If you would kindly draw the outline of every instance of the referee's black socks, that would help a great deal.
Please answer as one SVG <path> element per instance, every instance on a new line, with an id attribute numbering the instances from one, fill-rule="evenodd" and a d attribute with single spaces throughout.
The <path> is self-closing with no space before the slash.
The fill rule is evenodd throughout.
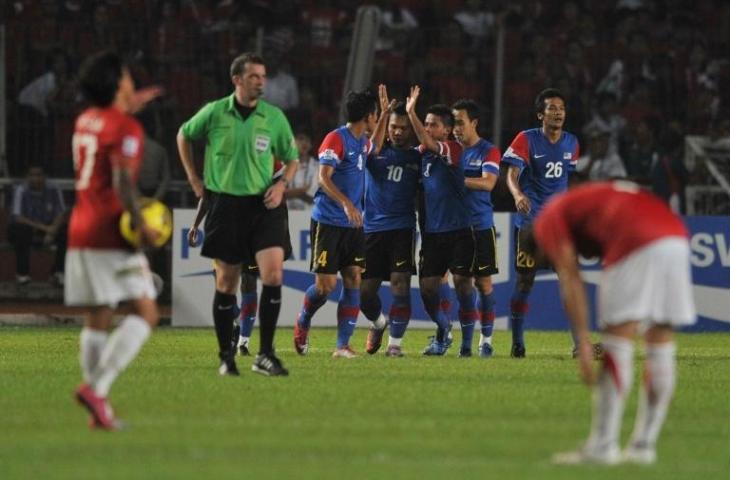
<path id="1" fill-rule="evenodd" d="M 238 314 L 236 295 L 227 294 L 216 290 L 213 302 L 213 316 L 216 333 L 219 345 L 221 360 L 225 357 L 233 355 L 232 348 L 233 325 L 235 318 Z"/>
<path id="2" fill-rule="evenodd" d="M 263 285 L 259 302 L 260 338 L 260 349 L 259 354 L 268 354 L 273 352 L 273 341 L 281 305 L 281 286 L 271 286 Z"/>

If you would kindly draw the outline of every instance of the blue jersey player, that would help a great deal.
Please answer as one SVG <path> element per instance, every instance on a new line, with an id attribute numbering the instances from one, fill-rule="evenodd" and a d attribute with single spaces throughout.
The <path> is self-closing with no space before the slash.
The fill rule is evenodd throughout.
<path id="1" fill-rule="evenodd" d="M 379 150 L 375 149 L 367 160 L 364 221 L 366 269 L 363 273 L 361 288 L 361 308 L 365 316 L 374 323 L 367 338 L 366 351 L 371 354 L 376 353 L 381 344 L 384 330 L 376 327 L 383 308 L 377 291 L 383 281 L 389 281 L 393 298 L 389 314 L 389 339 L 386 355 L 392 357 L 402 357 L 401 342 L 411 316 L 410 287 L 411 275 L 415 273 L 414 247 L 416 218 L 415 211 L 415 201 L 420 177 L 421 153 L 413 147 L 413 136 L 404 103 L 395 104 L 388 121 L 388 142 Z M 384 130 L 373 136 L 375 144 L 381 144 Z"/>
<path id="2" fill-rule="evenodd" d="M 514 199 L 517 212 L 515 219 L 515 267 L 517 275 L 517 282 L 511 299 L 510 314 L 512 329 L 512 357 L 522 358 L 526 354 L 523 330 L 524 317 L 528 306 L 527 300 L 533 285 L 537 269 L 550 267 L 545 263 L 538 263 L 530 246 L 531 242 L 525 241 L 525 235 L 529 229 L 522 228 L 531 224 L 549 198 L 556 194 L 568 190 L 568 174 L 574 171 L 579 153 L 579 145 L 575 136 L 563 130 L 566 114 L 565 99 L 557 89 L 547 89 L 539 93 L 535 101 L 536 116 L 541 122 L 541 127 L 523 131 L 517 135 L 501 160 L 509 165 L 507 180 L 508 187 Z"/>
<path id="3" fill-rule="evenodd" d="M 431 343 L 424 351 L 424 355 L 444 355 L 450 343 L 448 336 L 449 322 L 440 307 L 439 288 L 442 278 L 449 270 L 452 274 L 459 304 L 459 318 L 462 324 L 469 321 L 473 323 L 478 314 L 476 294 L 472 280 L 475 246 L 472 230 L 472 218 L 469 210 L 462 157 L 463 147 L 457 142 L 448 140 L 454 121 L 452 111 L 447 106 L 437 105 L 428 109 L 424 126 L 414 110 L 421 90 L 416 86 L 411 89 L 406 108 L 416 136 L 421 143 L 419 148 L 424 154 L 422 162 L 422 183 L 425 201 L 425 231 L 422 236 L 422 255 L 420 261 L 420 290 L 426 311 L 438 327 L 436 335 Z"/>
<path id="4" fill-rule="evenodd" d="M 315 283 L 309 287 L 305 293 L 302 309 L 297 317 L 294 334 L 294 345 L 297 352 L 303 355 L 308 351 L 308 332 L 313 314 L 324 304 L 337 283 L 337 273 L 342 274 L 343 286 L 337 310 L 337 343 L 333 357 L 351 358 L 356 356 L 349 344 L 359 313 L 361 272 L 365 265 L 364 236 L 362 224 L 363 199 L 365 183 L 365 163 L 373 145 L 365 132 L 374 132 L 376 125 L 377 97 L 370 91 L 359 92 L 349 92 L 346 98 L 347 124 L 330 132 L 323 141 L 319 149 L 319 190 L 315 193 L 310 232 L 312 251 L 310 267 L 315 274 Z"/>
<path id="5" fill-rule="evenodd" d="M 454 136 L 464 149 L 461 161 L 464 171 L 466 191 L 466 202 L 470 213 L 475 242 L 475 260 L 473 268 L 480 306 L 477 317 L 480 322 L 481 332 L 479 346 L 479 353 L 482 358 L 492 357 L 492 334 L 495 317 L 493 291 L 491 276 L 499 272 L 496 263 L 496 230 L 494 225 L 491 192 L 495 185 L 499 176 L 500 152 L 493 144 L 479 136 L 477 129 L 479 118 L 479 107 L 473 100 L 463 99 L 452 104 L 452 111 L 455 120 L 454 129 Z M 462 343 L 460 356 L 470 356 L 473 332 L 476 319 L 462 318 Z"/>

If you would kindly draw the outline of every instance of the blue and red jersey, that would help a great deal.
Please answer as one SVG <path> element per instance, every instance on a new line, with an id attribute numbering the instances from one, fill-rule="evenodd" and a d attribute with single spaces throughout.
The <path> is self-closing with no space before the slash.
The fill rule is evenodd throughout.
<path id="1" fill-rule="evenodd" d="M 463 151 L 462 160 L 465 178 L 481 178 L 485 172 L 499 176 L 499 166 L 501 155 L 499 151 L 492 143 L 480 138 L 478 142 Z M 475 230 L 483 230 L 491 228 L 494 224 L 493 217 L 493 207 L 491 199 L 491 192 L 483 190 L 477 190 L 466 188 L 466 199 L 471 215 L 471 223 Z"/>
<path id="2" fill-rule="evenodd" d="M 573 173 L 580 153 L 578 139 L 572 134 L 564 131 L 559 140 L 553 143 L 544 135 L 541 128 L 536 128 L 520 132 L 515 138 L 501 160 L 520 169 L 519 185 L 531 204 L 531 211 L 527 214 L 517 213 L 515 217 L 515 225 L 519 227 L 532 222 L 539 213 L 548 199 L 555 194 L 567 190 L 569 173 Z"/>
<path id="3" fill-rule="evenodd" d="M 346 196 L 359 211 L 363 212 L 363 201 L 365 185 L 365 166 L 366 160 L 372 148 L 369 138 L 365 134 L 356 139 L 346 126 L 341 126 L 327 135 L 320 146 L 318 154 L 320 165 L 325 165 L 333 167 L 334 171 L 331 178 L 336 187 Z M 339 203 L 328 196 L 320 186 L 315 195 L 312 218 L 319 223 L 336 226 L 353 228 Z"/>
<path id="4" fill-rule="evenodd" d="M 422 154 L 414 149 L 401 149 L 386 144 L 377 155 L 372 154 L 367 158 L 364 221 L 364 229 L 366 233 L 409 228 L 415 228 L 416 219 L 415 212 L 415 204 L 416 194 L 420 177 L 421 160 Z"/>
<path id="5" fill-rule="evenodd" d="M 461 158 L 464 149 L 460 144 L 454 141 L 438 142 L 440 150 L 438 154 L 427 152 L 423 145 L 418 147 L 419 151 L 424 153 L 422 161 L 422 183 L 425 200 L 425 228 L 427 233 L 436 233 L 460 230 L 471 226 L 471 218 L 470 211 L 466 198 L 467 194 L 464 182 L 464 168 Z"/>

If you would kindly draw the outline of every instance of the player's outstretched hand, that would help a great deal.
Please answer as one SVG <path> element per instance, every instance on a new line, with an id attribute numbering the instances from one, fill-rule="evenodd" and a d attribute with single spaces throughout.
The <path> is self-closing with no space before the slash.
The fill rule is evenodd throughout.
<path id="1" fill-rule="evenodd" d="M 164 94 L 164 89 L 160 86 L 150 86 L 135 91 L 131 103 L 129 113 L 134 114 L 142 110 L 146 105 L 146 104 Z"/>
<path id="2" fill-rule="evenodd" d="M 360 212 L 352 203 L 348 201 L 343 207 L 345 213 L 349 221 L 353 226 L 358 228 L 362 226 L 363 222 L 362 220 L 362 216 Z"/>
<path id="3" fill-rule="evenodd" d="M 191 247 L 197 247 L 199 244 L 199 230 L 195 227 L 191 227 L 189 231 L 187 236 L 188 244 Z"/>
<path id="4" fill-rule="evenodd" d="M 594 355 L 592 342 L 588 341 L 589 342 L 580 342 L 578 348 L 578 358 L 580 374 L 582 379 L 586 385 L 590 386 L 594 384 L 596 379 L 596 374 L 593 365 L 593 355 Z"/>
<path id="5" fill-rule="evenodd" d="M 409 113 L 415 111 L 415 107 L 420 93 L 420 87 L 416 85 L 411 87 L 409 96 L 406 103 L 406 109 Z"/>
<path id="6" fill-rule="evenodd" d="M 383 112 L 387 111 L 389 107 L 388 107 L 391 102 L 389 101 L 387 92 L 387 88 L 384 84 L 380 84 L 378 87 L 379 102 L 380 106 L 380 111 Z"/>

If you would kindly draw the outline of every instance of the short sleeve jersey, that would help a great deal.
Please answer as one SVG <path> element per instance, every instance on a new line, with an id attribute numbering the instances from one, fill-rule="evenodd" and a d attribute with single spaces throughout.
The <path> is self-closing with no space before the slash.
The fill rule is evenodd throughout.
<path id="1" fill-rule="evenodd" d="M 128 245 L 119 232 L 119 219 L 124 209 L 113 186 L 113 168 L 118 167 L 129 167 L 135 182 L 140 168 L 143 146 L 143 131 L 140 124 L 132 117 L 125 114 L 113 107 L 103 109 L 93 108 L 85 110 L 76 120 L 72 144 L 75 178 L 76 201 L 70 219 L 68 234 L 68 244 L 70 249 L 81 248 L 104 249 L 129 249 Z"/>
<path id="2" fill-rule="evenodd" d="M 233 95 L 208 103 L 181 127 L 182 136 L 191 141 L 205 139 L 204 181 L 206 188 L 214 192 L 240 196 L 251 195 L 262 195 L 272 183 L 274 157 L 285 163 L 298 160 L 298 153 L 294 137 L 288 121 L 280 109 L 260 99 L 250 116 L 244 120 L 234 105 L 235 96 Z"/>
<path id="3" fill-rule="evenodd" d="M 421 153 L 414 149 L 401 149 L 386 144 L 377 155 L 371 154 L 367 160 L 364 220 L 364 229 L 366 233 L 411 228 L 415 228 L 416 219 L 415 212 L 416 193 L 420 177 Z"/>
<path id="4" fill-rule="evenodd" d="M 681 219 L 668 208 L 661 199 L 631 183 L 618 181 L 593 183 L 577 187 L 551 199 L 535 221 L 535 234 L 537 242 L 550 259 L 554 259 L 563 243 L 568 242 L 573 245 L 577 252 L 587 257 L 602 257 L 604 266 L 609 267 L 637 250 L 654 241 L 667 237 L 688 237 L 688 233 Z"/>
<path id="5" fill-rule="evenodd" d="M 563 132 L 557 143 L 551 143 L 543 133 L 541 127 L 520 132 L 515 138 L 503 156 L 502 161 L 520 169 L 519 183 L 521 188 L 531 203 L 531 211 L 527 214 L 515 214 L 515 224 L 519 227 L 525 224 L 532 222 L 539 213 L 545 203 L 552 195 L 567 190 L 569 173 L 574 171 L 580 153 L 577 138 L 569 132 Z"/>
<path id="6" fill-rule="evenodd" d="M 493 144 L 481 138 L 476 144 L 464 149 L 462 160 L 464 167 L 464 175 L 468 178 L 481 178 L 483 174 L 488 173 L 499 176 L 499 166 L 501 155 L 498 149 Z M 483 230 L 491 228 L 494 224 L 493 217 L 493 207 L 491 199 L 491 192 L 483 190 L 477 190 L 466 188 L 466 199 L 471 215 L 472 226 L 477 230 Z"/>
<path id="7" fill-rule="evenodd" d="M 422 183 L 425 201 L 425 228 L 427 233 L 439 233 L 459 230 L 471 227 L 471 217 L 466 198 L 466 190 L 464 184 L 464 172 L 462 158 L 463 147 L 457 142 L 453 141 L 439 142 L 439 153 L 427 152 L 423 144 L 417 148 L 424 153 L 422 161 Z"/>
<path id="8" fill-rule="evenodd" d="M 367 157 L 371 153 L 372 146 L 368 137 L 364 134 L 359 138 L 355 138 L 346 126 L 342 126 L 327 135 L 320 146 L 318 154 L 319 164 L 333 167 L 334 171 L 331 178 L 336 187 L 346 196 L 359 211 L 363 211 L 363 201 L 365 185 L 365 165 Z M 326 194 L 324 190 L 320 187 L 315 194 L 312 218 L 319 223 L 343 227 L 352 227 L 341 205 Z"/>

